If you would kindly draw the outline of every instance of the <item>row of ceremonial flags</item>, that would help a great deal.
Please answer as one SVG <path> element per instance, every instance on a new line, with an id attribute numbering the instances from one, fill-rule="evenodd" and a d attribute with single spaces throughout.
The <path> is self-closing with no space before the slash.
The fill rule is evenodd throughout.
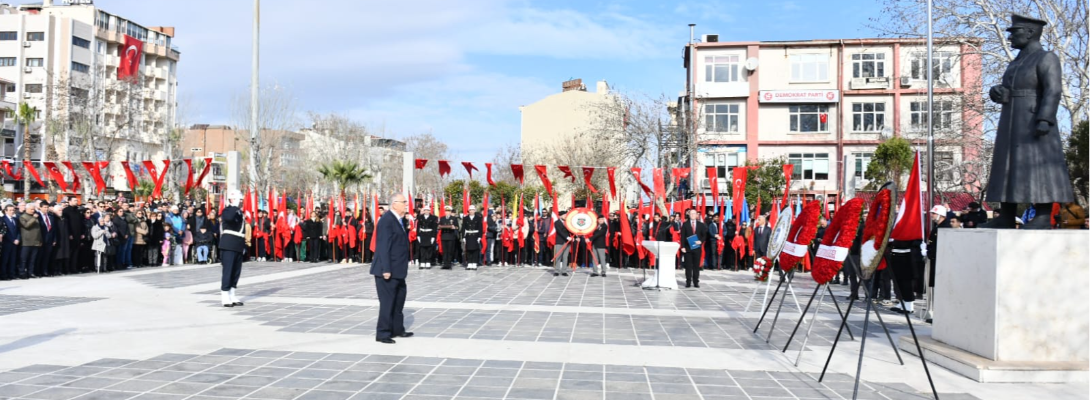
<path id="1" fill-rule="evenodd" d="M 24 179 L 24 173 L 29 173 L 39 185 L 46 186 L 46 181 L 52 179 L 63 192 L 78 192 L 82 187 L 80 176 L 74 163 L 70 161 L 55 162 L 51 161 L 40 162 L 42 166 L 48 174 L 45 180 L 32 161 L 24 160 L 21 169 L 11 161 L 5 160 L 0 162 L 4 176 L 11 179 L 20 180 Z M 130 189 L 134 189 L 138 184 L 137 174 L 147 173 L 154 186 L 152 198 L 162 197 L 162 188 L 168 171 L 172 164 L 172 159 L 159 161 L 162 166 L 160 171 L 155 161 L 147 160 L 138 162 L 119 161 L 126 175 L 126 179 Z M 203 167 L 195 179 L 195 173 L 193 159 L 184 159 L 180 161 L 186 166 L 187 176 L 184 191 L 187 196 L 192 188 L 200 186 L 210 170 L 212 161 L 212 157 L 204 157 L 203 162 Z M 102 170 L 110 165 L 111 161 L 99 161 L 91 162 L 85 161 L 79 163 L 91 177 L 95 185 L 95 193 L 103 193 L 106 188 L 106 182 Z M 64 167 L 71 176 L 69 181 L 59 166 Z"/>

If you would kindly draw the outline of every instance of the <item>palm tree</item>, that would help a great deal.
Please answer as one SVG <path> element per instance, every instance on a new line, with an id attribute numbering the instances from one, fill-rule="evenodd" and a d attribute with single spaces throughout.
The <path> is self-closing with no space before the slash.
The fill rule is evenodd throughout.
<path id="1" fill-rule="evenodd" d="M 36 108 L 31 107 L 25 102 L 21 102 L 15 116 L 15 121 L 18 128 L 22 130 L 22 144 L 24 152 L 23 160 L 31 160 L 30 132 L 29 134 L 30 126 L 35 120 L 37 112 Z M 30 183 L 30 174 L 24 174 L 24 198 L 29 199 Z"/>
<path id="2" fill-rule="evenodd" d="M 136 188 L 132 188 L 132 190 L 134 195 L 146 199 L 153 193 L 154 187 L 154 183 L 150 180 L 139 180 Z"/>
<path id="3" fill-rule="evenodd" d="M 365 169 L 355 162 L 340 160 L 335 160 L 330 163 L 323 165 L 318 168 L 318 172 L 326 179 L 333 181 L 335 185 L 335 189 L 343 198 L 346 189 L 349 185 L 361 183 L 368 180 L 372 177 L 369 171 Z"/>

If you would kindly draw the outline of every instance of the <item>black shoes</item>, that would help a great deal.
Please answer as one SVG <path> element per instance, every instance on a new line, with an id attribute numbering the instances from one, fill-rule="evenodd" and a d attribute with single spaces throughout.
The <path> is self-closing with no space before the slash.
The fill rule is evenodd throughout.
<path id="1" fill-rule="evenodd" d="M 694 283 L 694 287 L 696 288 L 700 288 L 699 284 L 698 283 Z"/>
<path id="2" fill-rule="evenodd" d="M 559 276 L 561 274 L 554 272 L 553 275 L 555 277 Z"/>
<path id="3" fill-rule="evenodd" d="M 606 273 L 602 273 L 601 276 L 602 277 L 606 277 L 607 275 Z"/>
<path id="4" fill-rule="evenodd" d="M 593 277 L 597 277 L 600 275 L 597 273 L 593 273 L 589 276 Z"/>
<path id="5" fill-rule="evenodd" d="M 686 282 L 685 286 L 686 288 L 690 288 L 691 286 L 691 282 Z"/>
<path id="6" fill-rule="evenodd" d="M 240 306 L 238 307 L 244 306 L 244 303 L 240 301 L 237 301 L 233 303 L 232 306 Z"/>
<path id="7" fill-rule="evenodd" d="M 396 335 L 392 335 L 395 337 L 409 338 L 414 336 L 414 333 L 412 332 L 403 332 L 403 333 Z"/>
<path id="8" fill-rule="evenodd" d="M 235 303 L 230 303 L 232 304 L 223 304 L 223 307 L 234 307 L 235 305 Z"/>
<path id="9" fill-rule="evenodd" d="M 563 276 L 569 276 L 569 274 L 565 272 L 560 274 Z"/>
<path id="10" fill-rule="evenodd" d="M 376 342 L 378 342 L 386 344 L 394 344 L 397 342 L 391 338 L 378 338 L 377 337 Z"/>

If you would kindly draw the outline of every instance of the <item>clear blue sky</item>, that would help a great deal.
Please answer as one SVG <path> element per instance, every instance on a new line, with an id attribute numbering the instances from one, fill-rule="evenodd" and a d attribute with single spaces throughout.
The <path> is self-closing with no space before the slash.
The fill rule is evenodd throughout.
<path id="1" fill-rule="evenodd" d="M 676 95 L 685 85 L 680 51 L 689 38 L 687 23 L 697 23 L 696 35 L 718 33 L 721 41 L 854 38 L 875 36 L 866 26 L 868 18 L 876 16 L 881 6 L 877 0 L 777 1 L 582 1 L 428 0 L 398 1 L 262 0 L 262 84 L 276 82 L 289 88 L 297 98 L 301 119 L 306 111 L 343 113 L 376 128 L 384 126 L 387 136 L 400 137 L 430 130 L 450 145 L 457 161 L 488 161 L 501 145 L 519 141 L 519 107 L 558 91 L 563 80 L 581 77 L 587 83 L 605 79 L 618 91 Z M 249 83 L 252 2 L 248 0 L 186 1 L 98 0 L 96 6 L 148 26 L 175 26 L 182 57 L 179 64 L 180 98 L 189 104 L 183 117 L 186 123 L 231 123 L 231 96 L 245 91 Z"/>

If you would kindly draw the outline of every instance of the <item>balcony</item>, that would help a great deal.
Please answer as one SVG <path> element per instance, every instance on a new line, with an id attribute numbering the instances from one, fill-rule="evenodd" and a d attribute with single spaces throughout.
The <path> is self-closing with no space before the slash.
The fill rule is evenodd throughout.
<path id="1" fill-rule="evenodd" d="M 849 83 L 849 88 L 852 90 L 881 89 L 890 89 L 891 77 L 871 77 L 869 78 L 852 78 Z"/>

